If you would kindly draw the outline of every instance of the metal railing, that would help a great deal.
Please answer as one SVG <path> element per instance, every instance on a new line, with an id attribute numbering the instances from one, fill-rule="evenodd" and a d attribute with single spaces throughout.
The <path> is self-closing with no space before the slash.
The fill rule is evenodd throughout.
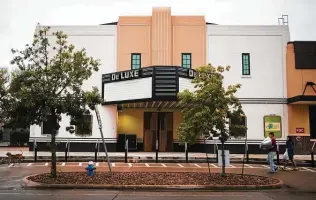
<path id="1" fill-rule="evenodd" d="M 100 151 L 100 142 L 98 138 L 95 142 L 94 154 L 94 158 L 95 162 L 98 162 L 98 159 Z M 33 142 L 34 160 L 35 164 L 38 160 L 38 152 L 39 148 L 38 147 L 38 143 L 39 143 L 37 139 L 35 139 L 31 142 Z M 71 142 L 68 138 L 68 140 L 65 145 L 65 162 L 67 162 L 70 156 L 70 150 Z M 311 166 L 314 167 L 316 166 L 314 155 L 315 155 L 314 151 L 316 146 L 316 141 L 315 141 L 312 146 L 310 154 Z M 216 159 L 216 163 L 218 163 L 219 155 L 218 151 L 220 149 L 216 140 L 213 140 L 214 156 Z M 247 141 L 245 144 L 246 159 L 246 163 L 249 164 L 250 163 L 250 159 L 249 144 Z M 189 157 L 188 152 L 189 154 L 188 144 L 186 143 L 184 144 L 185 162 L 188 163 L 189 161 Z M 125 163 L 129 162 L 128 161 L 128 150 L 129 152 L 128 143 L 128 138 L 125 142 Z M 277 152 L 276 150 L 277 158 L 277 163 L 279 166 L 280 162 L 280 144 L 281 143 L 277 142 Z M 157 139 L 156 144 L 156 154 L 155 159 L 156 163 L 158 163 L 159 155 L 158 156 L 159 150 L 159 144 Z"/>
<path id="2" fill-rule="evenodd" d="M 129 162 L 128 161 L 128 139 L 126 139 L 125 144 L 125 163 Z"/>
<path id="3" fill-rule="evenodd" d="M 315 167 L 314 154 L 314 150 L 316 142 L 316 140 L 313 144 L 313 145 L 311 149 L 311 166 L 314 167 Z"/>

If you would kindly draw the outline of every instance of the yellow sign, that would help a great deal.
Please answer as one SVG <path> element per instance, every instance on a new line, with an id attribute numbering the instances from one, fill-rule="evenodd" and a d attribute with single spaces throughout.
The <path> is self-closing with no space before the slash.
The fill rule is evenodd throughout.
<path id="1" fill-rule="evenodd" d="M 268 137 L 270 132 L 274 132 L 276 138 L 281 138 L 282 136 L 282 121 L 280 116 L 272 115 L 268 115 L 270 116 L 264 116 L 264 124 L 263 122 L 264 128 L 264 132 L 265 138 Z"/>
<path id="2" fill-rule="evenodd" d="M 265 122 L 265 130 L 268 131 L 272 131 L 270 132 L 276 131 L 280 131 L 281 129 L 281 123 L 277 122 Z"/>

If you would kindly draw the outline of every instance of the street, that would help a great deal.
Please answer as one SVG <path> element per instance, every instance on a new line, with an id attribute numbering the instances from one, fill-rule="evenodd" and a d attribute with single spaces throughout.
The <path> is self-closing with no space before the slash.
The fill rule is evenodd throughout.
<path id="1" fill-rule="evenodd" d="M 169 199 L 176 200 L 202 200 L 207 199 L 228 200 L 245 200 L 249 199 L 264 200 L 293 200 L 299 199 L 301 200 L 316 199 L 316 188 L 314 182 L 316 179 L 316 170 L 312 168 L 306 168 L 305 170 L 297 172 L 279 172 L 273 176 L 277 177 L 284 181 L 285 187 L 281 190 L 238 192 L 230 192 L 182 191 L 184 192 L 174 191 L 163 192 L 161 191 L 134 191 L 128 190 L 122 191 L 100 190 L 36 190 L 26 189 L 22 187 L 22 178 L 28 175 L 40 173 L 49 172 L 49 166 L 45 163 L 22 163 L 21 165 L 17 164 L 13 165 L 0 165 L 0 199 L 20 200 L 21 199 L 29 200 L 40 199 L 50 200 L 55 199 L 74 199 L 78 200 L 82 199 L 109 200 L 165 200 Z M 135 164 L 113 163 L 113 171 L 184 171 L 207 171 L 207 164 L 203 163 L 195 164 L 187 164 L 183 163 L 179 165 L 177 164 L 164 163 L 153 164 L 139 163 Z M 63 171 L 80 171 L 87 163 L 58 163 L 58 170 Z M 247 165 L 245 169 L 245 173 L 266 175 L 268 176 L 266 166 L 256 165 Z M 227 172 L 239 172 L 241 165 L 233 165 L 227 168 Z M 100 171 L 107 170 L 106 163 L 99 163 L 98 167 Z M 212 172 L 219 172 L 220 168 L 213 164 L 211 167 Z"/>
<path id="2" fill-rule="evenodd" d="M 273 200 L 311 200 L 316 198 L 316 194 L 295 192 L 283 191 L 275 191 L 253 192 L 165 192 L 151 191 L 147 192 L 127 191 L 118 191 L 96 190 L 28 190 L 0 190 L 0 199 L 21 200 L 32 200 L 36 199 L 55 200 L 55 199 L 62 200 L 62 199 L 69 200 L 87 200 L 85 199 L 104 200 L 170 200 L 168 199 L 177 200 L 207 200 L 211 199 L 222 200 Z"/>

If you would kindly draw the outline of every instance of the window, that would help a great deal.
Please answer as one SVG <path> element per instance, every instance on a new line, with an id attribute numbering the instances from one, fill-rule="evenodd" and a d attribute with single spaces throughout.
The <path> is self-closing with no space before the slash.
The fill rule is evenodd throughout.
<path id="1" fill-rule="evenodd" d="M 77 123 L 71 125 L 75 125 L 75 134 L 77 135 L 84 136 L 88 135 L 92 135 L 92 128 L 93 126 L 92 115 L 84 115 L 78 119 Z"/>
<path id="2" fill-rule="evenodd" d="M 47 120 L 42 122 L 42 134 L 53 134 L 56 128 L 57 127 L 53 127 L 56 125 L 57 117 L 58 116 L 53 117 L 52 115 L 48 115 L 47 118 Z"/>
<path id="3" fill-rule="evenodd" d="M 141 67 L 141 54 L 139 53 L 132 53 L 131 56 L 131 69 L 140 69 Z"/>
<path id="4" fill-rule="evenodd" d="M 246 116 L 242 116 L 240 117 L 234 117 L 230 118 L 230 135 L 233 135 L 231 136 L 237 138 L 244 137 L 239 135 L 239 134 L 243 128 L 247 127 L 247 120 Z M 244 127 L 241 127 L 242 126 Z"/>
<path id="5" fill-rule="evenodd" d="M 250 54 L 248 53 L 242 53 L 242 75 L 250 75 Z"/>
<path id="6" fill-rule="evenodd" d="M 182 67 L 185 68 L 191 69 L 192 63 L 192 57 L 191 53 L 182 53 Z"/>

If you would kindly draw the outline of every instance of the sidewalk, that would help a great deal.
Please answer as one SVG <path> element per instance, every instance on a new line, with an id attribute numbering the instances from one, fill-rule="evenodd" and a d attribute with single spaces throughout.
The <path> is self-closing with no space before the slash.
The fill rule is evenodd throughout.
<path id="1" fill-rule="evenodd" d="M 131 160 L 132 159 L 137 162 L 152 162 L 156 160 L 156 152 L 128 152 L 128 159 Z M 166 162 L 185 162 L 185 153 L 179 152 L 159 152 L 158 156 L 158 160 Z M 10 152 L 13 154 L 20 154 L 22 150 L 25 160 L 34 160 L 34 152 L 30 151 L 24 148 L 6 149 L 0 148 L 0 159 L 3 159 L 7 157 L 5 153 Z M 70 161 L 79 161 L 94 160 L 95 156 L 95 152 L 69 152 L 67 159 Z M 206 162 L 207 158 L 205 153 L 189 153 L 188 158 L 190 162 Z M 264 154 L 249 154 L 249 161 L 253 163 L 260 162 L 266 162 L 268 156 Z M 116 161 L 124 161 L 125 157 L 125 152 L 108 152 L 109 156 L 111 160 Z M 37 152 L 37 161 L 45 161 L 50 160 L 51 156 L 51 152 L 44 152 L 40 151 L 42 152 Z M 311 155 L 296 155 L 295 160 L 300 163 L 306 163 L 310 164 L 311 160 Z M 230 160 L 232 163 L 237 162 L 242 162 L 244 155 L 242 154 L 230 154 Z M 58 161 L 63 161 L 65 158 L 65 152 L 56 152 Z M 98 152 L 98 159 L 101 159 L 105 157 L 105 152 Z M 208 158 L 213 161 L 216 157 L 216 154 L 208 154 Z M 279 158 L 281 162 L 283 158 L 283 153 Z"/>
<path id="2" fill-rule="evenodd" d="M 316 173 L 314 169 L 309 170 L 291 171 L 279 171 L 274 174 L 269 174 L 268 171 L 269 171 L 268 166 L 264 167 L 260 165 L 246 165 L 244 169 L 244 174 L 251 174 L 271 177 L 279 179 L 283 181 L 286 190 L 292 190 L 308 192 L 316 192 L 316 186 L 315 182 L 316 178 Z M 155 163 L 151 164 L 143 164 L 137 163 L 133 164 L 129 163 L 112 163 L 112 171 L 115 172 L 208 172 L 208 168 L 206 163 L 200 164 L 194 164 L 186 163 L 182 164 L 168 163 L 163 163 L 159 164 Z M 27 171 L 32 171 L 32 174 L 37 173 L 45 173 L 49 172 L 50 167 L 44 163 L 35 163 L 31 165 L 17 165 L 6 169 L 12 171 L 24 172 Z M 57 170 L 59 172 L 85 172 L 85 167 L 88 163 L 81 163 L 81 165 L 77 163 L 58 163 Z M 241 168 L 242 164 L 233 165 L 235 166 L 226 167 L 226 173 L 235 173 L 239 174 L 243 171 Z M 109 171 L 107 164 L 103 162 L 98 165 L 96 164 L 97 172 L 102 172 Z M 215 165 L 211 165 L 211 173 L 221 173 L 222 168 Z M 10 173 L 11 175 L 14 173 Z"/>

